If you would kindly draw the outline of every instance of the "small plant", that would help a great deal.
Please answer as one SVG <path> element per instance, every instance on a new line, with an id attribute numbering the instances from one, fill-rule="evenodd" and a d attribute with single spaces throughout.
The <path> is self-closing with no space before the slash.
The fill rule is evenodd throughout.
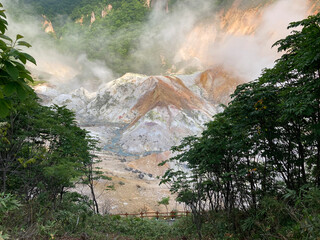
<path id="1" fill-rule="evenodd" d="M 6 214 L 11 211 L 18 209 L 21 205 L 19 201 L 11 194 L 0 193 L 0 216 L 4 216 L 2 215 Z"/>
<path id="2" fill-rule="evenodd" d="M 21 206 L 22 206 L 18 200 L 11 194 L 0 193 L 0 222 L 1 224 L 1 220 L 6 217 L 8 213 L 17 209 Z M 0 231 L 0 240 L 5 240 L 10 238 L 8 234 L 3 233 L 3 231 Z"/>
<path id="3" fill-rule="evenodd" d="M 125 186 L 125 183 L 121 181 L 119 181 L 119 185 L 123 186 L 124 184 Z"/>
<path id="4" fill-rule="evenodd" d="M 168 214 L 168 208 L 170 197 L 164 197 L 160 200 L 162 201 L 158 201 L 158 205 L 164 205 L 166 209 L 166 210 Z"/>
<path id="5" fill-rule="evenodd" d="M 4 234 L 1 230 L 0 232 L 0 240 L 4 240 L 9 239 L 9 235 L 8 234 Z"/>

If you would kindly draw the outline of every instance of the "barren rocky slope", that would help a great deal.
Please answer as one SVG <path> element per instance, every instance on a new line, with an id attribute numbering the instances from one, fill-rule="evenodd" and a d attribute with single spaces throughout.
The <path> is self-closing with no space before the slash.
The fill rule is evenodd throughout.
<path id="1" fill-rule="evenodd" d="M 48 84 L 37 85 L 36 90 L 44 104 L 52 104 L 65 105 L 76 113 L 77 119 L 81 127 L 85 128 L 100 140 L 103 151 L 97 155 L 102 161 L 100 165 L 106 174 L 112 177 L 112 181 L 103 181 L 97 182 L 96 188 L 100 196 L 99 201 L 110 213 L 132 212 L 144 209 L 155 210 L 160 210 L 157 201 L 170 194 L 165 186 L 158 187 L 159 181 L 156 176 L 163 174 L 167 166 L 160 168 L 156 165 L 171 156 L 170 147 L 178 144 L 184 136 L 200 134 L 211 117 L 221 110 L 220 103 L 227 104 L 229 96 L 238 84 L 251 80 L 245 77 L 255 75 L 261 71 L 261 67 L 266 67 L 265 62 L 271 62 L 275 59 L 275 55 L 269 54 L 271 44 L 276 40 L 285 35 L 284 31 L 278 29 L 274 31 L 274 26 L 269 22 L 275 10 L 267 5 L 265 9 L 258 6 L 250 9 L 238 9 L 241 0 L 236 0 L 230 9 L 220 12 L 218 16 L 214 18 L 195 26 L 188 35 L 176 56 L 178 59 L 194 62 L 209 69 L 188 75 L 148 76 L 138 74 L 128 73 L 119 78 L 101 85 L 97 91 L 90 92 L 83 87 L 70 91 Z M 304 17 L 308 14 L 317 12 L 319 8 L 319 2 L 309 0 L 309 8 L 288 9 Z M 183 207 L 171 201 L 170 209 Z M 117 191 L 105 191 L 106 187 L 113 185 Z M 288 23 L 284 21 L 284 30 Z M 278 3 L 287 4 L 284 0 Z M 229 51 L 227 55 L 224 50 Z"/>
<path id="2" fill-rule="evenodd" d="M 113 177 L 111 181 L 102 180 L 96 183 L 96 189 L 98 193 L 100 205 L 105 206 L 105 210 L 113 213 L 132 212 L 144 209 L 153 210 L 162 210 L 157 204 L 162 198 L 170 195 L 166 186 L 159 187 L 159 181 L 156 177 L 162 175 L 168 166 L 158 167 L 157 164 L 171 156 L 170 147 L 178 144 L 183 137 L 200 134 L 209 120 L 222 108 L 218 104 L 228 102 L 228 95 L 240 81 L 226 72 L 222 68 L 218 68 L 190 75 L 164 76 L 147 76 L 129 73 L 117 79 L 102 85 L 97 92 L 90 93 L 82 87 L 71 92 L 59 93 L 54 86 L 43 84 L 35 87 L 36 91 L 41 98 L 44 104 L 52 104 L 65 105 L 76 113 L 77 120 L 82 127 L 88 130 L 99 139 L 103 151 L 97 154 L 102 161 L 99 165 L 107 176 Z M 170 204 L 170 209 L 183 208 L 175 202 L 172 197 Z M 116 191 L 111 190 L 105 191 L 109 185 L 114 186 Z"/>
<path id="3" fill-rule="evenodd" d="M 219 103 L 227 103 L 228 95 L 241 81 L 229 75 L 220 68 L 190 75 L 168 76 L 147 76 L 129 73 L 120 78 L 102 85 L 97 92 L 89 93 L 85 88 L 80 88 L 69 93 L 60 94 L 48 86 L 37 86 L 36 90 L 45 102 L 61 105 L 65 105 L 76 113 L 79 124 L 84 127 L 92 126 L 91 132 L 99 137 L 104 148 L 119 155 L 140 155 L 148 153 L 168 151 L 174 145 L 178 144 L 183 137 L 190 135 L 196 135 L 202 132 L 205 123 L 209 121 L 215 113 L 219 111 Z"/>

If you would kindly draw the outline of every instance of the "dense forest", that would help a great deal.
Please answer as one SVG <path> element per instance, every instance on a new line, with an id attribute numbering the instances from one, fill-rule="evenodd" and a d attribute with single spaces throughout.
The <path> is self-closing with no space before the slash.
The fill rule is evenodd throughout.
<path id="1" fill-rule="evenodd" d="M 192 210 L 192 216 L 181 219 L 170 225 L 163 221 L 134 218 L 122 218 L 100 213 L 93 189 L 93 181 L 105 177 L 93 166 L 97 161 L 93 153 L 97 148 L 97 141 L 76 124 L 74 113 L 63 107 L 55 106 L 47 107 L 39 105 L 37 97 L 30 86 L 34 80 L 24 65 L 28 62 L 36 65 L 36 60 L 22 49 L 32 47 L 18 34 L 13 40 L 6 35 L 8 26 L 5 13 L 0 4 L 0 174 L 0 239 L 317 239 L 320 235 L 320 79 L 320 14 L 290 24 L 291 34 L 273 44 L 282 54 L 272 69 L 264 69 L 261 76 L 257 79 L 237 87 L 228 106 L 224 106 L 224 111 L 214 117 L 200 137 L 191 136 L 184 139 L 181 145 L 172 148 L 177 154 L 172 160 L 179 168 L 168 170 L 162 179 L 162 184 L 169 184 L 171 191 L 178 195 L 177 201 L 184 203 Z M 110 26 L 108 33 L 121 29 L 132 30 L 132 42 L 139 27 L 135 28 L 129 22 L 141 23 L 149 10 L 138 0 L 118 1 L 110 18 L 101 19 L 101 26 Z M 92 189 L 90 198 L 71 191 L 76 184 L 84 184 Z M 138 11 L 127 15 L 122 20 L 116 9 L 132 8 L 132 3 Z M 98 25 L 92 25 L 86 31 L 99 31 Z M 64 8 L 66 14 L 72 14 L 75 8 Z M 114 24 L 113 19 L 120 20 Z"/>

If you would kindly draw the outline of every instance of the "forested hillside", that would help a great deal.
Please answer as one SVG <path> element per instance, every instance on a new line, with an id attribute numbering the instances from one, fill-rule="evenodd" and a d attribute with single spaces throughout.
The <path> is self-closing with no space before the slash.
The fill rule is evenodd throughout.
<path id="1" fill-rule="evenodd" d="M 52 19 L 58 15 L 64 15 L 69 16 L 74 10 L 76 8 L 82 5 L 83 0 L 73 0 L 75 1 L 67 0 L 62 1 L 58 0 L 37 0 L 39 1 L 33 0 L 24 0 L 19 2 L 29 4 L 40 14 L 43 14 Z"/>
<path id="2" fill-rule="evenodd" d="M 32 14 L 36 13 L 40 21 L 44 21 L 42 16 L 52 23 L 54 32 L 52 36 L 60 47 L 61 51 L 71 54 L 75 54 L 86 53 L 90 59 L 94 59 L 103 60 L 115 73 L 122 74 L 131 70 L 128 66 L 130 66 L 130 54 L 137 46 L 139 42 L 139 37 L 142 33 L 143 23 L 147 21 L 147 17 L 150 10 L 143 0 L 124 1 L 104 0 L 86 1 L 88 0 L 70 1 L 47 1 L 19 0 L 19 7 L 13 6 L 9 10 L 17 17 L 27 13 Z M 76 43 L 73 38 L 77 39 Z"/>

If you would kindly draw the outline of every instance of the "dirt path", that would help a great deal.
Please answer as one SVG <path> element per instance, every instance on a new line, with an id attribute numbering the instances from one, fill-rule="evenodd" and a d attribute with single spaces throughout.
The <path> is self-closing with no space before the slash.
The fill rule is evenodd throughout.
<path id="1" fill-rule="evenodd" d="M 170 196 L 170 201 L 169 210 L 177 209 L 182 210 L 183 206 L 175 202 L 166 185 L 159 185 L 160 180 L 156 178 L 156 176 L 150 173 L 143 172 L 146 168 L 147 161 L 141 160 L 134 157 L 121 157 L 109 152 L 98 152 L 97 154 L 101 161 L 98 165 L 105 174 L 107 176 L 111 177 L 112 181 L 104 180 L 100 180 L 95 186 L 99 204 L 102 211 L 114 214 L 123 213 L 137 213 L 143 211 L 166 211 L 164 206 L 158 206 L 158 202 L 164 197 Z M 88 193 L 88 189 L 82 189 L 82 193 Z M 158 173 L 157 169 L 153 169 Z M 156 168 L 154 165 L 152 168 Z"/>

